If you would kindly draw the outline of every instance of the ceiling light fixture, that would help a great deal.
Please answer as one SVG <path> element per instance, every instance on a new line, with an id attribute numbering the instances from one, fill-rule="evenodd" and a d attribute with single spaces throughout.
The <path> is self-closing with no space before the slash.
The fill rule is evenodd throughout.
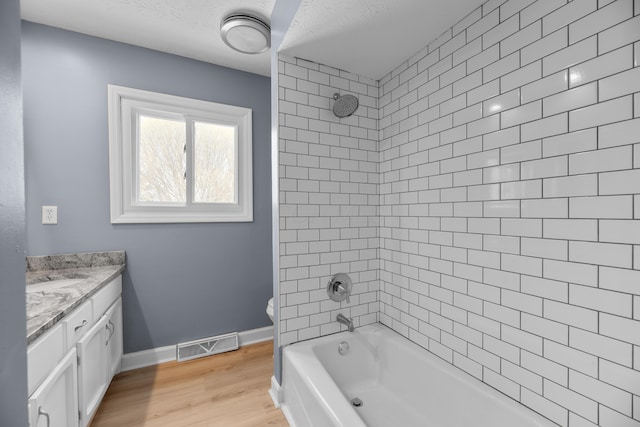
<path id="1" fill-rule="evenodd" d="M 224 42 L 233 49 L 239 52 L 250 54 L 256 54 L 266 52 L 270 47 L 270 26 L 262 20 L 252 15 L 241 13 L 234 13 L 223 19 L 221 23 L 221 35 Z"/>

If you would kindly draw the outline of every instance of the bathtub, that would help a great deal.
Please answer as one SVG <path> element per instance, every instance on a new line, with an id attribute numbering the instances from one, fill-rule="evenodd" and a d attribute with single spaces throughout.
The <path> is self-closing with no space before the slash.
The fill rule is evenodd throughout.
<path id="1" fill-rule="evenodd" d="M 353 333 L 345 332 L 287 346 L 283 352 L 283 401 L 281 407 L 291 427 L 466 427 L 544 427 L 557 425 L 435 356 L 381 324 L 360 327 Z M 363 404 L 357 407 L 352 403 L 352 399 L 359 399 Z"/>

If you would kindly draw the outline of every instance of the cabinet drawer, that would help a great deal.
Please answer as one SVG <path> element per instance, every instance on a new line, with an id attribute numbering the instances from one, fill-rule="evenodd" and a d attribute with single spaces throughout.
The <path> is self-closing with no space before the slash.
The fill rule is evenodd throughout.
<path id="1" fill-rule="evenodd" d="M 27 353 L 28 375 L 28 394 L 31 395 L 55 367 L 62 358 L 65 353 L 64 336 L 62 325 L 56 325 L 32 344 L 28 348 Z"/>
<path id="2" fill-rule="evenodd" d="M 94 317 L 96 320 L 100 318 L 113 303 L 117 300 L 121 293 L 122 289 L 122 279 L 120 275 L 114 279 L 97 292 L 93 298 Z"/>
<path id="3" fill-rule="evenodd" d="M 63 320 L 63 326 L 66 332 L 66 345 L 65 352 L 73 347 L 74 347 L 79 338 L 90 329 L 94 321 L 92 301 L 90 300 L 84 303 L 78 308 L 75 310 Z"/>

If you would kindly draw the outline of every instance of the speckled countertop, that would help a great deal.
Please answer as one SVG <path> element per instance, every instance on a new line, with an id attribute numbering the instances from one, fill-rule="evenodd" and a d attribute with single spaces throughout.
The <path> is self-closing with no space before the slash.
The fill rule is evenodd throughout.
<path id="1" fill-rule="evenodd" d="M 26 288 L 27 314 L 27 343 L 31 343 L 65 316 L 93 295 L 100 289 L 123 271 L 125 267 L 125 251 L 120 251 L 101 252 L 27 257 L 27 284 Z"/>

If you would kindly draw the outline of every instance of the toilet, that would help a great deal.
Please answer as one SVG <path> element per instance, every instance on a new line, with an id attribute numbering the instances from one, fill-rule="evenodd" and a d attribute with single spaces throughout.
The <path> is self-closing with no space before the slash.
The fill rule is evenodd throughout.
<path id="1" fill-rule="evenodd" d="M 274 309 L 274 305 L 273 304 L 274 302 L 272 297 L 271 299 L 269 299 L 266 309 L 266 312 L 273 324 Z"/>

